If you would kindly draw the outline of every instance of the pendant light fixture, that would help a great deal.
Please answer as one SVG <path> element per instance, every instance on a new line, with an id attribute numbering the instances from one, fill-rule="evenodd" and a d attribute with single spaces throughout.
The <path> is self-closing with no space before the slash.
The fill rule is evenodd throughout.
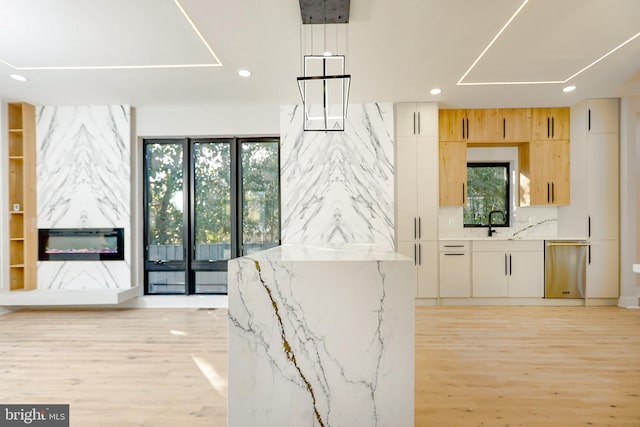
<path id="1" fill-rule="evenodd" d="M 351 76 L 346 73 L 345 55 L 338 54 L 338 25 L 347 25 L 349 17 L 349 0 L 300 0 L 300 4 L 303 30 L 308 29 L 311 35 L 311 54 L 307 54 L 307 44 L 306 31 L 304 34 L 303 75 L 296 78 L 302 99 L 303 109 L 304 131 L 344 131 L 347 113 L 350 80 Z M 335 25 L 336 33 L 336 51 L 332 52 L 327 49 L 326 42 L 327 35 L 326 30 L 327 24 Z M 323 40 L 322 53 L 314 54 L 313 37 L 314 26 L 321 26 Z M 303 41 L 301 36 L 301 51 Z"/>

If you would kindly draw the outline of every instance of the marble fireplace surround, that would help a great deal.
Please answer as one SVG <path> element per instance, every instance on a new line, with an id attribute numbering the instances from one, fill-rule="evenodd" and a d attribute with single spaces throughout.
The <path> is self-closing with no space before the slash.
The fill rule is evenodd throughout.
<path id="1" fill-rule="evenodd" d="M 48 261 L 38 262 L 38 290 L 57 291 L 92 291 L 119 290 L 131 288 L 131 177 L 130 162 L 131 140 L 130 106 L 115 106 L 38 106 L 36 111 L 37 179 L 37 227 L 43 229 L 70 228 L 124 228 L 124 261 Z"/>

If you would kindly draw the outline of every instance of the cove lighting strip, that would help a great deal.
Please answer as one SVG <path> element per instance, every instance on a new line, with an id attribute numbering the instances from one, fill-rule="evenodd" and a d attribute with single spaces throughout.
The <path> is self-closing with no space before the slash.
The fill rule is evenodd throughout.
<path id="1" fill-rule="evenodd" d="M 506 23 L 500 30 L 463 75 L 456 84 L 459 86 L 478 86 L 501 85 L 524 85 L 547 84 L 563 84 L 574 78 L 588 69 L 595 65 L 627 44 L 640 37 L 640 32 L 620 44 L 591 63 L 564 80 L 529 81 L 513 81 L 491 82 L 462 82 L 472 70 L 500 36 L 522 10 L 529 1 L 530 0 L 525 0 Z"/>
<path id="2" fill-rule="evenodd" d="M 168 64 L 146 65 L 114 65 L 92 66 L 26 66 L 28 67 L 15 66 L 1 59 L 0 62 L 16 70 L 105 70 L 128 69 L 159 69 L 182 68 L 196 68 L 215 67 L 222 66 L 221 62 L 201 33 L 178 0 L 173 0 L 176 5 L 197 35 L 215 60 L 215 63 L 191 64 Z"/>

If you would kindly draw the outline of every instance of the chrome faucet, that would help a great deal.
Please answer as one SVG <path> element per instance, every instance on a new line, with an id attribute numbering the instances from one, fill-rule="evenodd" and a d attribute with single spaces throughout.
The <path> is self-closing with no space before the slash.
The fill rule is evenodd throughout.
<path id="1" fill-rule="evenodd" d="M 505 222 L 505 214 L 503 211 L 497 210 L 493 210 L 489 213 L 488 220 L 488 236 L 491 237 L 495 231 L 495 230 L 492 229 L 493 222 L 492 224 L 492 215 L 498 213 L 502 215 L 503 223 Z"/>

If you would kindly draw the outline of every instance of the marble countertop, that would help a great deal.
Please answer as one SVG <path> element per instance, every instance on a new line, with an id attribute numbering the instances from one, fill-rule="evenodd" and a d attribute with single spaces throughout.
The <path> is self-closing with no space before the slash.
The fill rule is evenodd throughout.
<path id="1" fill-rule="evenodd" d="M 441 241 L 456 241 L 465 240 L 504 241 L 530 241 L 553 240 L 588 240 L 588 237 L 556 236 L 540 236 L 532 237 L 494 236 L 490 237 L 486 236 L 462 236 L 460 237 L 442 237 L 438 239 Z"/>
<path id="2" fill-rule="evenodd" d="M 274 248 L 246 255 L 244 258 L 259 260 L 286 261 L 410 261 L 414 261 L 410 258 L 390 250 L 381 248 L 375 245 L 365 244 L 319 245 L 302 245 L 286 244 Z"/>

